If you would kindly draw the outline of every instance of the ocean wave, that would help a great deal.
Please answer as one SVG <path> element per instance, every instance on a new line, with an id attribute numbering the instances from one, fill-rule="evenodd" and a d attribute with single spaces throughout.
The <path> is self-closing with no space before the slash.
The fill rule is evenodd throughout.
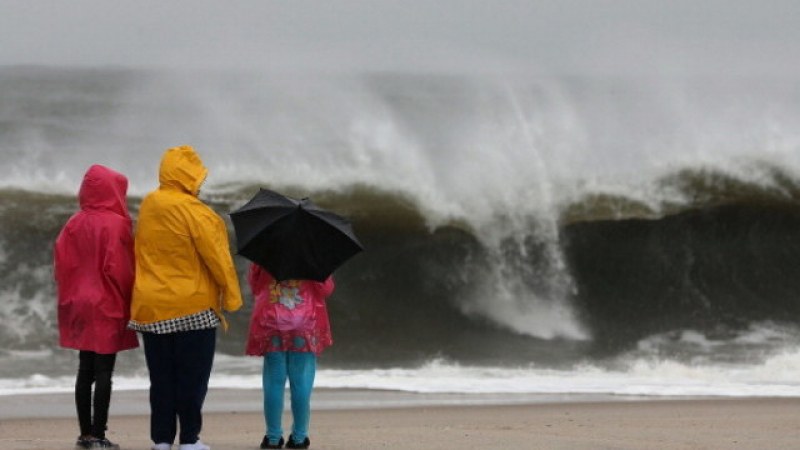
<path id="1" fill-rule="evenodd" d="M 555 220 L 564 225 L 579 222 L 636 219 L 657 219 L 690 211 L 729 205 L 777 205 L 789 207 L 800 207 L 800 176 L 791 169 L 756 160 L 743 163 L 735 171 L 712 167 L 680 169 L 646 182 L 628 185 L 582 187 L 579 181 L 573 186 L 563 186 L 563 191 L 568 193 L 554 210 Z M 436 209 L 436 205 L 426 205 L 423 199 L 418 198 L 411 192 L 393 191 L 365 184 L 343 185 L 335 189 L 315 190 L 297 186 L 285 186 L 265 184 L 230 182 L 211 186 L 206 194 L 208 199 L 233 205 L 241 205 L 261 187 L 277 190 L 298 198 L 309 197 L 319 204 L 355 218 L 367 218 L 375 221 L 384 220 L 383 225 L 407 226 L 413 228 L 456 227 L 472 233 L 480 232 L 468 216 L 461 217 L 453 216 L 446 220 L 430 217 L 425 213 Z M 520 214 L 512 211 L 496 211 L 500 218 Z"/>
<path id="2" fill-rule="evenodd" d="M 641 212 L 587 213 L 553 225 L 535 216 L 503 229 L 499 239 L 488 239 L 464 220 L 431 227 L 417 201 L 409 196 L 361 185 L 342 190 L 305 191 L 298 187 L 264 186 L 281 189 L 297 197 L 310 196 L 318 203 L 350 217 L 367 250 L 349 262 L 336 274 L 341 281 L 331 305 L 339 341 L 368 343 L 340 353 L 339 364 L 386 364 L 399 360 L 411 362 L 441 354 L 462 361 L 543 360 L 556 364 L 590 351 L 615 352 L 628 350 L 644 337 L 676 329 L 695 328 L 702 331 L 745 327 L 755 321 L 770 320 L 796 323 L 800 314 L 795 299 L 799 290 L 800 250 L 794 237 L 800 224 L 797 184 L 789 173 L 774 169 L 764 183 L 747 182 L 717 173 L 683 172 L 667 182 L 695 194 L 692 201 L 666 216 L 642 216 Z M 52 244 L 60 228 L 78 206 L 74 196 L 15 190 L 0 190 L 0 274 L 2 305 L 0 309 L 0 340 L 11 349 L 32 351 L 55 343 L 55 288 L 51 278 Z M 245 202 L 261 185 L 231 185 L 204 191 L 203 196 L 222 217 Z M 233 318 L 235 339 L 242 339 L 250 306 Z M 558 356 L 546 349 L 552 341 L 568 341 Z M 240 350 L 233 341 L 221 343 L 224 351 L 235 355 Z M 131 197 L 128 204 L 135 217 L 141 198 Z M 247 262 L 237 256 L 236 263 L 243 281 Z M 386 356 L 380 349 L 388 345 L 397 350 Z M 598 204 L 584 203 L 585 211 Z"/>
<path id="3" fill-rule="evenodd" d="M 789 170 L 761 162 L 752 162 L 741 169 L 748 172 L 747 176 L 713 168 L 687 168 L 660 177 L 645 185 L 624 188 L 622 192 L 612 190 L 596 192 L 586 192 L 563 205 L 560 210 L 560 220 L 564 223 L 635 219 L 657 219 L 690 211 L 728 205 L 781 205 L 789 207 L 800 207 L 800 176 Z"/>
<path id="4" fill-rule="evenodd" d="M 567 369 L 540 368 L 535 365 L 512 367 L 476 366 L 457 364 L 441 360 L 432 360 L 415 367 L 397 367 L 378 369 L 339 369 L 319 368 L 315 382 L 316 389 L 388 390 L 420 394 L 452 394 L 485 395 L 489 394 L 538 395 L 603 394 L 608 395 L 670 397 L 681 396 L 760 397 L 800 397 L 800 383 L 795 376 L 800 368 L 800 352 L 788 349 L 765 359 L 762 363 L 748 365 L 687 363 L 674 360 L 649 358 L 629 359 L 616 369 L 588 363 L 578 364 Z M 0 379 L 0 396 L 41 393 L 70 393 L 74 388 L 74 376 L 51 376 L 36 374 L 25 377 Z M 210 388 L 233 389 L 261 389 L 261 373 L 240 373 L 217 363 L 209 384 Z M 116 373 L 114 378 L 115 390 L 146 390 L 150 386 L 146 374 L 134 375 Z M 258 358 L 242 358 L 257 371 L 262 363 Z"/>

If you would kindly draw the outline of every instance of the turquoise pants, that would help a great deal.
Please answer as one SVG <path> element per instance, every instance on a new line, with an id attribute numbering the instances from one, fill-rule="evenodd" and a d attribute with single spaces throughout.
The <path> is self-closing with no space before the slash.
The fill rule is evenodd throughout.
<path id="1" fill-rule="evenodd" d="M 267 431 L 266 435 L 271 443 L 277 443 L 283 435 L 282 422 L 282 415 L 284 407 L 284 395 L 287 377 L 290 385 L 291 401 L 291 409 L 293 418 L 292 437 L 297 442 L 301 442 L 307 437 L 310 420 L 310 401 L 316 370 L 316 356 L 309 352 L 269 352 L 265 354 L 262 375 L 262 382 L 264 397 L 264 413 Z"/>

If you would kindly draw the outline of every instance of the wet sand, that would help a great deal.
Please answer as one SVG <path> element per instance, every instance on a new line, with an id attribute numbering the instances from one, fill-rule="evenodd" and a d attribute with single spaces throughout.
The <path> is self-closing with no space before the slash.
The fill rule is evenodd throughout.
<path id="1" fill-rule="evenodd" d="M 800 449 L 800 399 L 728 399 L 632 400 L 621 398 L 598 401 L 590 397 L 574 397 L 555 402 L 547 397 L 521 404 L 491 404 L 496 398 L 453 397 L 450 406 L 441 406 L 443 398 L 419 398 L 415 401 L 395 401 L 415 394 L 404 394 L 337 391 L 316 396 L 311 428 L 312 449 L 459 449 L 476 448 L 581 449 Z M 0 397 L 0 450 L 47 450 L 72 449 L 77 431 L 69 396 L 64 394 Z M 260 413 L 260 393 L 256 391 L 234 392 L 216 389 L 210 395 L 201 438 L 215 450 L 257 449 L 264 432 L 263 417 Z M 146 392 L 115 393 L 108 437 L 128 450 L 149 450 L 149 415 L 135 408 L 146 407 Z M 364 396 L 364 401 L 342 402 L 343 398 Z M 377 396 L 377 402 L 365 406 L 370 395 Z M 284 425 L 287 429 L 292 421 L 287 413 Z"/>

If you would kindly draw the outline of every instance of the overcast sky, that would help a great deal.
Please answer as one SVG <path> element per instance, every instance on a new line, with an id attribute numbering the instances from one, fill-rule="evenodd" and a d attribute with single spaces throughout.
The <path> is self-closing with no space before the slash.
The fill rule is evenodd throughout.
<path id="1" fill-rule="evenodd" d="M 510 70 L 591 73 L 728 73 L 761 74 L 800 73 L 800 1 L 686 0 L 576 1 L 496 0 L 259 0 L 111 1 L 107 0 L 0 0 L 0 65 L 32 64 L 109 66 L 224 67 L 303 70 L 505 71 Z"/>

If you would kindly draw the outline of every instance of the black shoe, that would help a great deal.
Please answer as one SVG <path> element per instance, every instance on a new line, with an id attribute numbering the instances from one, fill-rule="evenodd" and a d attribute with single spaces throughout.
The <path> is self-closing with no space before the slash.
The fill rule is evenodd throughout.
<path id="1" fill-rule="evenodd" d="M 282 449 L 284 444 L 284 439 L 280 438 L 279 442 L 276 444 L 270 444 L 267 436 L 265 435 L 260 445 L 260 449 Z"/>
<path id="2" fill-rule="evenodd" d="M 93 439 L 91 442 L 91 449 L 101 449 L 120 450 L 120 445 L 113 443 L 106 438 L 100 439 Z"/>
<path id="3" fill-rule="evenodd" d="M 90 449 L 94 440 L 91 438 L 83 438 L 80 436 L 76 439 L 75 450 L 77 450 Z"/>
<path id="4" fill-rule="evenodd" d="M 310 445 L 310 440 L 307 436 L 305 439 L 302 443 L 299 443 L 294 440 L 293 436 L 290 435 L 290 436 L 287 443 L 286 444 L 286 448 L 289 449 L 308 449 Z"/>

